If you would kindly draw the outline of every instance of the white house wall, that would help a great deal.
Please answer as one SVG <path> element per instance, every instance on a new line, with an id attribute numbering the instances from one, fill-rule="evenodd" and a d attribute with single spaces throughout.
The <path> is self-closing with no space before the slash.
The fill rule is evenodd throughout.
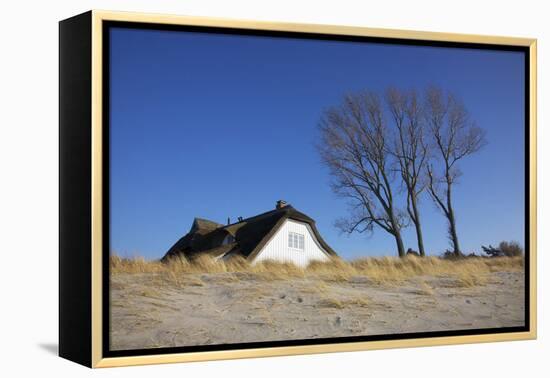
<path id="1" fill-rule="evenodd" d="M 268 242 L 253 261 L 253 263 L 257 263 L 261 261 L 272 260 L 282 262 L 291 262 L 298 266 L 306 267 L 312 260 L 325 261 L 329 260 L 329 256 L 320 245 L 314 235 L 309 224 L 287 219 L 272 238 Z M 290 231 L 304 235 L 304 250 L 294 249 L 288 246 L 288 235 Z"/>

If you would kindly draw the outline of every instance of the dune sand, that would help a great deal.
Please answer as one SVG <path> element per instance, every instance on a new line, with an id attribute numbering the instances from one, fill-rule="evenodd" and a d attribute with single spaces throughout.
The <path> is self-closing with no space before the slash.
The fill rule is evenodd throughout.
<path id="1" fill-rule="evenodd" d="M 225 273 L 189 274 L 178 284 L 162 279 L 158 273 L 116 273 L 111 278 L 111 350 L 118 350 L 300 339 L 455 330 L 519 326 L 524 325 L 524 273 L 516 271 L 488 273 L 484 284 L 466 288 L 451 277 L 414 277 L 398 284 L 376 283 L 363 276 L 354 277 L 344 282 L 329 282 L 311 277 L 286 280 L 266 280 L 256 275 L 245 273 Z"/>

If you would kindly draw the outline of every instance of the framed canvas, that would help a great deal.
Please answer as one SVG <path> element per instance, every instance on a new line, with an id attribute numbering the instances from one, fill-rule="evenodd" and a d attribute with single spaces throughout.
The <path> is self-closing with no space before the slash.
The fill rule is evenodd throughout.
<path id="1" fill-rule="evenodd" d="M 377 29 L 359 27 L 259 22 L 164 15 L 91 11 L 60 22 L 60 189 L 59 352 L 62 357 L 90 367 L 100 367 L 528 339 L 536 338 L 536 39 Z"/>

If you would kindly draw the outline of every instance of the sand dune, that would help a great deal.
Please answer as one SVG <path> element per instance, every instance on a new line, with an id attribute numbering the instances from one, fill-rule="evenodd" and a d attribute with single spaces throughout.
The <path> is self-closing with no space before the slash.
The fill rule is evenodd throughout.
<path id="1" fill-rule="evenodd" d="M 344 281 L 329 281 L 311 276 L 280 280 L 265 280 L 262 276 L 244 272 L 189 274 L 176 280 L 166 280 L 162 273 L 116 273 L 111 278 L 111 349 L 117 350 L 264 341 L 454 330 L 519 326 L 524 325 L 524 272 L 515 270 L 486 273 L 482 284 L 471 286 L 464 285 L 453 277 L 418 276 L 409 278 L 396 284 L 375 282 L 364 276 L 352 277 Z"/>

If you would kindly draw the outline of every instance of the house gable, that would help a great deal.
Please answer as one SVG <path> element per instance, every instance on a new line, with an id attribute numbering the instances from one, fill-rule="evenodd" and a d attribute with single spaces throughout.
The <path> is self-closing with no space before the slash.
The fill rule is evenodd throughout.
<path id="1" fill-rule="evenodd" d="M 255 264 L 264 261 L 270 260 L 282 262 L 289 262 L 299 266 L 304 267 L 313 261 L 328 261 L 331 255 L 328 251 L 324 249 L 312 228 L 308 223 L 291 219 L 285 219 L 282 224 L 254 257 L 250 257 L 251 262 Z M 289 245 L 289 234 L 302 237 L 299 249 Z"/>

